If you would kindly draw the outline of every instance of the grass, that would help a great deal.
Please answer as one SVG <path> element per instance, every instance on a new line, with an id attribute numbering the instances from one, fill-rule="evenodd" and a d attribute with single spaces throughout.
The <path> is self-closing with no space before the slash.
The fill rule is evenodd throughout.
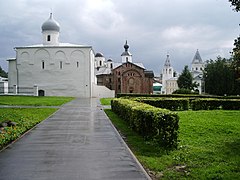
<path id="1" fill-rule="evenodd" d="M 111 105 L 111 100 L 114 98 L 101 98 L 100 101 L 102 105 Z"/>
<path id="2" fill-rule="evenodd" d="M 16 122 L 17 124 L 16 126 L 6 127 L 0 129 L 0 150 L 5 146 L 11 142 L 18 138 L 25 132 L 30 129 L 34 126 L 42 121 L 55 112 L 58 109 L 50 108 L 2 108 L 4 109 L 0 109 L 0 122 L 2 122 L 8 120 Z"/>
<path id="3" fill-rule="evenodd" d="M 126 141 L 136 156 L 146 169 L 150 172 L 151 176 L 157 179 L 239 179 L 240 175 L 240 111 L 224 111 L 220 110 L 208 111 L 181 111 L 177 113 L 180 115 L 179 145 L 177 150 L 167 151 L 156 146 L 150 142 L 146 142 L 129 128 L 128 125 L 109 109 L 105 110 L 105 111 L 116 127 L 125 138 Z"/>
<path id="4" fill-rule="evenodd" d="M 9 120 L 17 123 L 16 126 L 0 128 L 0 149 L 1 149 L 8 144 L 21 136 L 22 134 L 30 129 L 48 117 L 52 114 L 58 109 L 55 108 L 0 108 L 0 122 L 8 121 Z M 61 105 L 70 101 L 74 99 L 75 98 L 69 97 L 44 97 L 22 96 L 0 96 L 0 105 L 7 105 L 11 106 L 13 105 L 36 106 L 61 106 Z"/>
<path id="5" fill-rule="evenodd" d="M 0 96 L 0 105 L 16 105 L 33 106 L 59 106 L 70 101 L 74 99 L 73 97 L 45 97 L 47 96 L 42 97 L 26 96 Z"/>

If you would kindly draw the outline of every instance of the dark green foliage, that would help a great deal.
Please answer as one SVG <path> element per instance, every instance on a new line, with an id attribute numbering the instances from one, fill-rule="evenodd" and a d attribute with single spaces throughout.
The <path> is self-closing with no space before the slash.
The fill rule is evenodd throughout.
<path id="1" fill-rule="evenodd" d="M 199 92 L 193 91 L 188 89 L 184 89 L 182 88 L 183 89 L 178 89 L 173 92 L 173 94 L 199 94 Z"/>
<path id="2" fill-rule="evenodd" d="M 0 67 L 0 76 L 3 77 L 7 78 L 8 76 L 8 74 L 3 70 L 1 66 Z"/>
<path id="3" fill-rule="evenodd" d="M 192 110 L 214 110 L 218 109 L 229 110 L 240 110 L 240 100 L 236 99 L 237 100 L 231 99 L 196 99 L 191 102 L 192 106 Z"/>
<path id="4" fill-rule="evenodd" d="M 231 1 L 231 5 L 234 6 L 234 10 L 238 12 L 239 10 L 240 12 L 240 0 L 229 0 L 230 3 Z"/>
<path id="5" fill-rule="evenodd" d="M 186 110 L 190 109 L 189 108 L 189 99 L 187 98 L 149 98 L 151 97 L 147 98 L 139 97 L 141 98 L 134 98 L 133 100 L 140 102 L 141 102 L 154 106 L 154 107 L 163 108 L 175 111 Z"/>
<path id="6" fill-rule="evenodd" d="M 233 60 L 232 64 L 232 68 L 234 72 L 234 80 L 235 78 L 234 85 L 234 94 L 240 94 L 240 37 L 238 37 L 238 38 L 234 40 L 234 45 L 235 47 L 233 49 L 232 56 Z"/>
<path id="7" fill-rule="evenodd" d="M 121 94 L 117 94 L 117 98 L 124 97 L 124 98 L 137 97 L 159 97 L 164 98 L 162 97 L 171 98 L 189 98 L 193 97 L 200 98 L 221 98 L 224 96 L 219 96 L 207 95 L 191 94 L 139 94 L 127 93 L 123 93 Z"/>
<path id="8" fill-rule="evenodd" d="M 208 63 L 204 71 L 205 87 L 206 94 L 207 93 L 217 95 L 225 95 L 225 94 L 229 95 L 234 94 L 234 72 L 231 67 L 231 60 L 228 60 L 224 58 L 218 57 L 216 61 L 210 60 Z"/>
<path id="9" fill-rule="evenodd" d="M 193 83 L 193 78 L 191 73 L 188 68 L 188 66 L 185 66 L 184 69 L 180 75 L 177 81 L 178 87 L 181 89 L 185 89 L 192 90 L 196 87 L 197 87 L 195 83 Z"/>
<path id="10" fill-rule="evenodd" d="M 177 114 L 165 109 L 156 108 L 150 105 L 130 100 L 124 99 L 113 99 L 111 103 L 112 111 L 119 115 L 123 119 L 129 124 L 132 129 L 141 135 L 144 139 L 156 141 L 159 145 L 165 148 L 176 148 L 178 141 L 177 142 L 178 136 L 178 126 L 179 118 Z"/>

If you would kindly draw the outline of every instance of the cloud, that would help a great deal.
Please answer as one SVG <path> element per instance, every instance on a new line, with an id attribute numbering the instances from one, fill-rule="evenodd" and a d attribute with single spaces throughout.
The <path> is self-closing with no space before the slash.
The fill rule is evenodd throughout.
<path id="1" fill-rule="evenodd" d="M 207 0 L 156 0 L 148 1 L 144 0 L 132 1 L 123 0 L 119 1 L 109 0 L 24 0 L 9 0 L 0 2 L 0 23 L 1 27 L 0 32 L 1 37 L 0 40 L 1 49 L 0 54 L 0 64 L 1 66 L 4 58 L 16 56 L 13 47 L 42 43 L 41 26 L 43 22 L 47 20 L 51 11 L 53 11 L 54 17 L 60 24 L 61 28 L 60 41 L 78 44 L 85 44 L 92 45 L 95 52 L 102 52 L 107 58 L 111 58 L 116 62 L 121 61 L 121 55 L 126 38 L 130 46 L 130 50 L 133 55 L 133 61 L 143 62 L 146 68 L 154 70 L 155 74 L 159 74 L 164 63 L 167 54 L 169 51 L 173 67 L 180 72 L 185 65 L 191 62 L 196 50 L 199 49 L 202 59 L 206 60 L 211 58 L 214 59 L 218 55 L 229 57 L 229 52 L 233 46 L 233 41 L 239 34 L 239 13 L 232 12 L 229 1 L 215 0 L 211 1 Z"/>

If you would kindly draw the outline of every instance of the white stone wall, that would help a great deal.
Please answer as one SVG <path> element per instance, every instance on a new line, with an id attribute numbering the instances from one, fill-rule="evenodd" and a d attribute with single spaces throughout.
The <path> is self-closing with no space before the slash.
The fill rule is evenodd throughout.
<path id="1" fill-rule="evenodd" d="M 8 86 L 10 87 L 14 87 L 12 86 L 17 84 L 17 74 L 16 63 L 16 59 L 11 59 L 7 60 L 8 62 Z"/>
<path id="2" fill-rule="evenodd" d="M 161 88 L 162 94 L 168 94 L 167 91 L 167 83 L 166 81 L 172 78 L 173 78 L 173 71 L 174 71 L 172 67 L 165 67 L 165 65 L 162 71 L 162 90 Z"/>
<path id="3" fill-rule="evenodd" d="M 64 96 L 87 97 L 92 97 L 92 84 L 94 81 L 94 55 L 91 47 L 88 46 L 84 47 L 62 47 L 60 46 L 48 47 L 25 47 L 16 48 L 17 53 L 17 57 L 18 81 L 18 87 L 32 87 L 37 84 L 39 90 L 44 90 L 46 96 Z M 15 77 L 16 73 L 12 72 L 10 76 Z M 15 80 L 14 82 L 9 83 L 12 85 L 17 84 Z"/>
<path id="4" fill-rule="evenodd" d="M 93 84 L 93 97 L 102 98 L 114 98 L 115 96 L 115 91 L 113 90 L 111 90 L 104 86 L 100 86 L 95 84 Z"/>

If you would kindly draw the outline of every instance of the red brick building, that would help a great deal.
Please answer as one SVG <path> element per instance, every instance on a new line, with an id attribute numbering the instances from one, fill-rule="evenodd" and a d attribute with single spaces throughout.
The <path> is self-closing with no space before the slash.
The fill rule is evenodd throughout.
<path id="1" fill-rule="evenodd" d="M 113 63 L 111 59 L 105 61 L 105 59 L 101 53 L 97 53 L 95 56 L 96 75 L 97 79 L 97 84 L 99 85 L 103 85 L 107 87 L 112 90 L 115 90 L 115 94 L 122 93 L 133 93 L 152 94 L 153 92 L 153 79 L 154 75 L 153 71 L 149 71 L 145 69 L 142 63 L 133 63 L 132 60 L 132 56 L 128 50 L 129 47 L 127 43 L 124 46 L 125 51 L 122 54 L 122 63 Z"/>

